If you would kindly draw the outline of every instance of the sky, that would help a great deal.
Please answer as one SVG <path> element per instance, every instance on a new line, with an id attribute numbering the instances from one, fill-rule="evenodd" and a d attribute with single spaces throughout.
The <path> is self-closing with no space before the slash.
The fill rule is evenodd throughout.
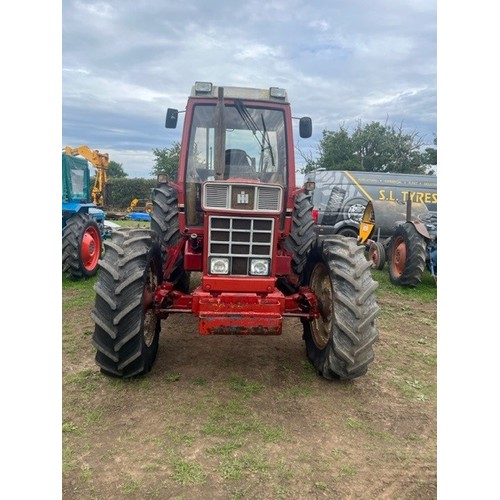
<path id="1" fill-rule="evenodd" d="M 352 0 L 323 0 L 308 2 L 300 0 L 251 0 L 244 2 L 225 0 L 210 3 L 200 0 L 177 2 L 160 0 L 142 1 L 101 1 L 63 0 L 62 8 L 62 147 L 84 145 L 109 153 L 110 159 L 121 164 L 129 177 L 148 177 L 153 166 L 153 149 L 170 147 L 180 139 L 183 120 L 174 131 L 164 128 L 167 107 L 183 110 L 194 81 L 212 81 L 215 85 L 242 86 L 259 88 L 282 87 L 287 90 L 294 116 L 311 116 L 313 123 L 313 137 L 297 140 L 297 169 L 304 165 L 303 156 L 316 157 L 323 130 L 337 130 L 342 124 L 349 128 L 374 121 L 403 127 L 405 133 L 417 133 L 425 144 L 432 145 L 437 132 L 437 8 L 435 0 L 370 1 Z"/>

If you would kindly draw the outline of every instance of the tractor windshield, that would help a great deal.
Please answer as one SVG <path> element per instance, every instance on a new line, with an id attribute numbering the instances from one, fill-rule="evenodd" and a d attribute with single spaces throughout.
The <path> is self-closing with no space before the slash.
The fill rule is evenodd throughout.
<path id="1" fill-rule="evenodd" d="M 222 179 L 237 178 L 254 179 L 264 182 L 284 184 L 286 180 L 286 164 L 285 118 L 283 111 L 243 105 L 240 100 L 226 106 L 224 115 L 225 127 L 225 163 L 220 169 Z M 200 182 L 216 179 L 215 137 L 216 113 L 216 105 L 198 104 L 194 108 L 190 134 L 186 182 Z"/>

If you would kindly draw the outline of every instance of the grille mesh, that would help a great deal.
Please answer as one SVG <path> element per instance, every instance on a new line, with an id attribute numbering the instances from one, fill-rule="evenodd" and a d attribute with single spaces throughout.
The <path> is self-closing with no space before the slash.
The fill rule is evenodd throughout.
<path id="1" fill-rule="evenodd" d="M 211 216 L 209 220 L 209 257 L 228 257 L 230 262 L 230 275 L 249 275 L 249 264 L 251 258 L 272 258 L 274 219 L 260 218 L 227 217 Z"/>
<path id="2" fill-rule="evenodd" d="M 229 185 L 213 184 L 207 184 L 205 188 L 206 206 L 212 208 L 226 208 L 228 204 Z"/>
<path id="3" fill-rule="evenodd" d="M 204 194 L 204 208 L 209 209 L 226 209 L 248 211 L 272 212 L 276 213 L 281 211 L 282 197 L 282 189 L 277 186 L 268 186 L 237 184 L 205 183 Z M 238 197 L 241 192 L 243 196 Z M 243 194 L 247 193 L 247 196 Z"/>
<path id="4" fill-rule="evenodd" d="M 275 188 L 263 187 L 259 187 L 257 191 L 257 195 L 258 199 L 257 204 L 257 209 L 265 211 L 275 211 L 280 209 L 280 190 Z"/>

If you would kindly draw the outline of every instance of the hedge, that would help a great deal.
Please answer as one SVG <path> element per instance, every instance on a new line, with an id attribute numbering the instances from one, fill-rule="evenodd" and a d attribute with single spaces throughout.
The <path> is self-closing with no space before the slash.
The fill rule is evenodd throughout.
<path id="1" fill-rule="evenodd" d="M 107 190 L 110 190 L 109 197 L 109 205 L 116 209 L 126 209 L 134 198 L 145 199 L 151 199 L 151 191 L 157 184 L 157 179 L 131 178 L 133 179 L 122 178 L 112 178 L 107 184 Z"/>

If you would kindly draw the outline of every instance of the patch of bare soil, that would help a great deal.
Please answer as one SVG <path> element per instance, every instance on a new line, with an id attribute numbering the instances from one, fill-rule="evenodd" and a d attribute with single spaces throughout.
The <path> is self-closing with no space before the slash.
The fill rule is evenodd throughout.
<path id="1" fill-rule="evenodd" d="M 93 324 L 90 315 L 92 301 L 75 302 L 75 290 L 63 290 L 63 302 L 74 301 L 74 306 L 63 308 L 63 457 L 62 486 L 64 499 L 233 499 L 325 498 L 360 499 L 434 499 L 437 494 L 436 463 L 436 302 L 424 302 L 386 292 L 377 298 L 382 311 L 378 321 L 380 336 L 375 347 L 375 359 L 365 376 L 350 382 L 327 381 L 317 376 L 307 361 L 300 320 L 287 319 L 281 337 L 199 336 L 196 317 L 175 314 L 163 322 L 159 353 L 151 374 L 133 382 L 108 378 L 98 371 L 91 342 Z"/>

